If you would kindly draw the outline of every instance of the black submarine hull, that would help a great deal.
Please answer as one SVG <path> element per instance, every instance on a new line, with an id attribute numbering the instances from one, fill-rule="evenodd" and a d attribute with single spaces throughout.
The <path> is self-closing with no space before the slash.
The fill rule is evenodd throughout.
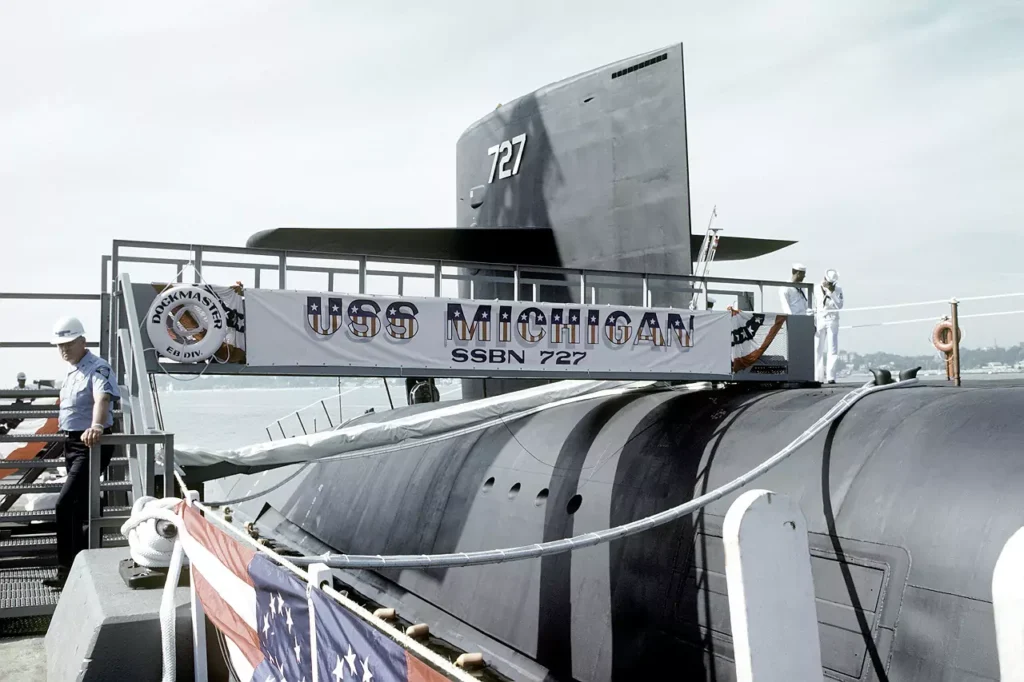
<path id="1" fill-rule="evenodd" d="M 925 385 L 881 392 L 864 398 L 837 422 L 751 486 L 791 495 L 807 516 L 825 677 L 843 680 L 997 680 L 998 672 L 991 590 L 991 574 L 1002 545 L 1024 521 L 1019 497 L 1024 481 L 1020 444 L 1024 438 L 1024 386 L 949 388 Z M 278 527 L 307 550 L 376 554 L 444 553 L 514 546 L 563 538 L 632 521 L 680 504 L 749 470 L 796 438 L 848 390 L 839 388 L 754 391 L 732 388 L 686 392 L 664 389 L 564 406 L 448 441 L 368 458 L 316 464 L 296 481 L 248 507 L 257 516 L 265 500 L 283 516 Z M 721 529 L 724 514 L 741 490 L 693 516 L 620 541 L 542 559 L 452 569 L 341 572 L 355 587 L 373 585 L 378 598 L 411 619 L 430 618 L 445 624 L 437 636 L 448 637 L 465 649 L 484 651 L 490 665 L 512 678 L 591 682 L 644 679 L 735 680 Z M 236 482 L 234 493 L 257 492 L 278 477 L 251 476 Z"/>

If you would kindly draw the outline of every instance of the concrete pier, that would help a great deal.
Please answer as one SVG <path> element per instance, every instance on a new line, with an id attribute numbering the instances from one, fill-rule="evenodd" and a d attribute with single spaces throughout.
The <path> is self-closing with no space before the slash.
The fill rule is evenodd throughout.
<path id="1" fill-rule="evenodd" d="M 130 590 L 119 575 L 119 562 L 127 557 L 126 548 L 109 548 L 85 551 L 78 555 L 62 593 L 45 639 L 47 682 L 84 682 L 108 680 L 160 681 L 162 672 L 162 657 L 159 612 L 163 589 Z M 177 682 L 192 682 L 193 676 L 192 633 L 189 588 L 179 586 L 176 590 L 176 620 Z"/>

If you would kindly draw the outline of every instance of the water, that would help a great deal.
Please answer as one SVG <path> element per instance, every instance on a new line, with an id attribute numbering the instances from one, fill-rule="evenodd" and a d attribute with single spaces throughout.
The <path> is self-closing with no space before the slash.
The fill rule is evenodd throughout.
<path id="1" fill-rule="evenodd" d="M 343 387 L 340 394 L 337 387 L 206 389 L 160 391 L 159 397 L 166 429 L 175 435 L 176 445 L 191 445 L 214 449 L 236 448 L 268 441 L 268 425 L 274 440 L 282 439 L 282 428 L 287 436 L 302 435 L 304 427 L 307 433 L 326 431 L 340 423 L 339 414 L 346 420 L 362 414 L 371 407 L 378 412 L 390 409 L 387 392 L 381 382 L 373 385 Z M 461 398 L 461 386 L 456 383 L 452 385 L 437 385 L 443 401 Z M 406 405 L 404 394 L 392 384 L 391 395 L 397 406 Z"/>

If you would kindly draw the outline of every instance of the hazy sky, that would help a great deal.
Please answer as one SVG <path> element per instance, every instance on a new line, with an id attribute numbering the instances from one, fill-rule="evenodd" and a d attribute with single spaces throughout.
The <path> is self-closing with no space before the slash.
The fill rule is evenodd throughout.
<path id="1" fill-rule="evenodd" d="M 828 266 L 839 269 L 849 307 L 1024 290 L 1019 244 L 1024 227 L 1024 5 L 1016 0 L 953 3 L 695 2 L 548 1 L 411 3 L 283 2 L 34 2 L 0 7 L 0 211 L 8 256 L 0 273 L 0 291 L 97 291 L 101 258 L 115 237 L 240 245 L 255 231 L 285 225 L 344 227 L 454 225 L 455 140 L 468 125 L 500 103 L 589 68 L 677 42 L 685 43 L 693 228 L 702 231 L 713 204 L 728 235 L 798 238 L 800 244 L 758 262 L 715 266 L 714 275 L 784 278 L 793 259 L 807 263 L 816 279 Z M 97 308 L 0 303 L 4 340 L 41 339 L 64 311 L 80 313 L 95 338 Z M 927 352 L 930 324 L 845 331 L 839 340 L 845 349 Z M 1024 339 L 1024 315 L 964 321 L 966 345 L 1011 344 Z M 54 376 L 62 368 L 54 350 L 0 356 L 0 383 L 7 384 L 17 369 Z M 941 315 L 941 306 L 882 313 L 847 313 L 844 324 Z M 964 305 L 963 313 L 1024 309 L 1023 298 Z"/>

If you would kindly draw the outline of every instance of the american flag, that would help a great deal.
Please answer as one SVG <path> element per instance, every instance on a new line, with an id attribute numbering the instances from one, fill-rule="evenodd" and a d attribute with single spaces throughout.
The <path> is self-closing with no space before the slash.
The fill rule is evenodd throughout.
<path id="1" fill-rule="evenodd" d="M 192 580 L 206 615 L 224 638 L 229 657 L 228 663 L 234 678 L 245 682 L 290 681 L 299 682 L 312 680 L 309 619 L 304 585 L 298 579 L 286 574 L 263 554 L 242 544 L 208 522 L 191 506 L 183 502 L 178 507 L 186 532 L 178 534 L 192 568 Z"/>
<path id="2" fill-rule="evenodd" d="M 492 318 L 490 305 L 482 305 L 478 306 L 473 316 L 472 322 L 467 322 L 466 315 L 461 304 L 449 303 L 447 307 L 446 320 L 446 340 L 458 339 L 464 341 L 472 340 L 476 333 L 480 341 L 490 341 L 490 325 Z"/>
<path id="3" fill-rule="evenodd" d="M 344 306 L 342 298 L 334 297 L 328 297 L 326 304 L 320 296 L 308 296 L 306 307 L 308 326 L 319 335 L 329 336 L 336 332 L 341 325 Z"/>
<path id="4" fill-rule="evenodd" d="M 308 583 L 275 563 L 272 559 L 234 539 L 202 517 L 195 508 L 182 501 L 175 510 L 184 521 L 184 531 L 178 534 L 191 565 L 193 584 L 206 616 L 224 637 L 231 677 L 244 682 L 312 682 L 315 664 L 318 681 L 352 680 L 386 682 L 440 682 L 450 679 L 433 670 L 316 588 L 307 590 Z M 315 647 L 310 614 L 310 602 L 314 603 Z"/>
<path id="5" fill-rule="evenodd" d="M 311 598 L 316 616 L 315 621 L 319 680 L 337 682 L 348 680 L 386 682 L 443 682 L 449 679 L 428 666 L 395 642 L 357 617 L 321 591 L 312 590 Z"/>
<path id="6" fill-rule="evenodd" d="M 380 323 L 377 315 L 380 311 L 380 306 L 374 301 L 366 299 L 354 301 L 350 306 L 348 311 L 350 320 L 349 331 L 355 336 L 361 338 L 371 338 L 377 335 Z M 366 310 L 367 306 L 372 310 Z"/>

